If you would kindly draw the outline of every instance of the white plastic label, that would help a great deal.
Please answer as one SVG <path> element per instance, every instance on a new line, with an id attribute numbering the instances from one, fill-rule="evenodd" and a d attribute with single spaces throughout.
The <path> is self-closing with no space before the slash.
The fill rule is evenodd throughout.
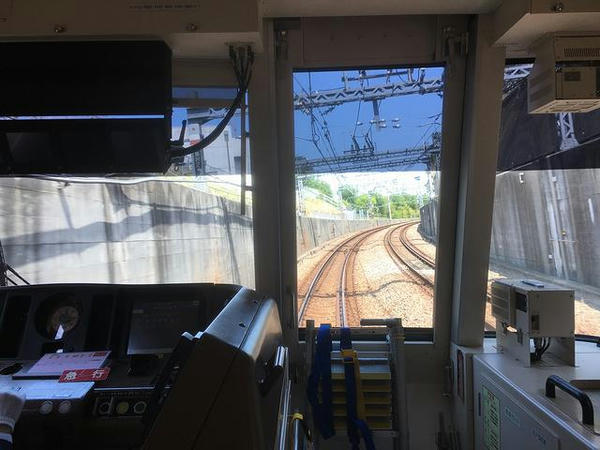
<path id="1" fill-rule="evenodd" d="M 498 398 L 484 386 L 482 386 L 483 406 L 483 417 L 484 439 L 484 448 L 487 450 L 500 450 L 500 403 Z"/>

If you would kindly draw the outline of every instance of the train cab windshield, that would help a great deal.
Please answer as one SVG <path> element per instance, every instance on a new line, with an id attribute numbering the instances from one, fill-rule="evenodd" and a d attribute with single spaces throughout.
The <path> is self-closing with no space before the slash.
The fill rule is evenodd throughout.
<path id="1" fill-rule="evenodd" d="M 442 67 L 405 68 L 395 67 L 375 69 L 358 68 L 341 71 L 298 71 L 294 73 L 294 110 L 296 201 L 297 220 L 299 324 L 304 325 L 307 320 L 344 326 L 360 326 L 360 319 L 403 317 L 404 327 L 433 328 L 433 288 L 435 281 L 435 235 L 422 227 L 421 212 L 430 213 L 425 205 L 435 205 L 439 190 L 444 72 Z M 427 218 L 432 227 L 438 226 L 434 210 Z M 402 300 L 403 296 L 412 298 L 409 302 Z"/>
<path id="2" fill-rule="evenodd" d="M 4 263 L 11 267 L 4 277 L 7 285 L 58 283 L 111 283 L 146 284 L 200 282 L 231 283 L 254 287 L 254 271 L 250 161 L 250 147 L 247 143 L 244 150 L 247 169 L 242 172 L 240 113 L 239 109 L 223 131 L 202 153 L 201 157 L 196 153 L 182 157 L 170 165 L 165 173 L 96 175 L 89 177 L 65 174 L 36 174 L 32 176 L 3 178 L 0 182 L 2 191 L 1 243 Z M 184 146 L 192 145 L 211 133 L 220 119 L 223 109 L 173 108 L 171 138 L 176 139 L 181 135 L 182 123 L 186 122 Z M 226 98 L 230 93 L 221 89 L 215 92 Z M 216 99 L 212 105 L 217 107 L 227 100 Z M 242 212 L 240 199 L 243 194 L 247 198 Z M 98 122 L 109 119 L 95 117 Z"/>

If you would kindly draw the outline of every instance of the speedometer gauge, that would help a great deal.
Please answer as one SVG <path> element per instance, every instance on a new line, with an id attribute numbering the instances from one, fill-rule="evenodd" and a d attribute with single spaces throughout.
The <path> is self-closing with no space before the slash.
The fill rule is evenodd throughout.
<path id="1" fill-rule="evenodd" d="M 46 326 L 46 330 L 49 336 L 53 337 L 55 339 L 61 339 L 63 334 L 68 332 L 75 328 L 79 322 L 80 316 L 79 310 L 75 306 L 69 305 L 63 305 L 61 306 L 57 306 L 50 314 Z"/>
<path id="2" fill-rule="evenodd" d="M 45 337 L 52 340 L 61 340 L 70 332 L 77 327 L 80 321 L 82 308 L 79 300 L 69 293 L 60 293 L 49 297 L 43 300 L 39 305 L 36 311 L 35 318 L 36 327 L 39 333 Z"/>

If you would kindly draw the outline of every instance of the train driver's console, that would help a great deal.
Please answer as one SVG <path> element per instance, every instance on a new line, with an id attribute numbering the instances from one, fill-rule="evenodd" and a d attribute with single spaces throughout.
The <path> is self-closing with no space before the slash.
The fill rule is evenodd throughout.
<path id="1" fill-rule="evenodd" d="M 281 328 L 275 303 L 250 290 L 232 285 L 197 284 L 145 285 L 58 284 L 1 288 L 0 296 L 0 388 L 25 392 L 26 406 L 13 434 L 15 449 L 123 448 L 238 448 L 236 440 L 243 437 L 250 448 L 274 447 L 276 441 L 284 439 L 280 417 L 287 417 L 281 408 L 287 373 L 287 351 L 281 345 Z M 236 421 L 239 417 L 238 434 L 219 429 L 219 424 L 227 424 L 229 431 Z"/>

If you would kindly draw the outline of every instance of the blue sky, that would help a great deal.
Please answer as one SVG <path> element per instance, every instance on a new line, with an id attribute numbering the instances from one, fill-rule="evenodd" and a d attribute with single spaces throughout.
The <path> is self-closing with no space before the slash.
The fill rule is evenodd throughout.
<path id="1" fill-rule="evenodd" d="M 378 152 L 383 151 L 416 147 L 428 142 L 431 132 L 441 130 L 442 96 L 437 94 L 413 95 L 387 98 L 379 102 L 380 117 L 386 120 L 387 128 L 379 129 L 369 123 L 374 117 L 372 102 L 356 102 L 346 103 L 335 107 L 329 111 L 325 108 L 315 109 L 315 115 L 321 125 L 316 125 L 321 137 L 317 138 L 317 143 L 326 156 L 341 155 L 350 149 L 353 133 L 360 145 L 364 145 L 364 136 L 372 128 L 370 135 Z M 343 71 L 294 72 L 294 94 L 309 90 L 309 85 L 313 92 L 344 87 L 342 76 L 344 72 L 349 77 L 358 77 L 358 69 Z M 312 140 L 311 123 L 310 115 L 296 109 L 294 116 L 296 155 L 310 159 L 319 158 L 320 154 Z M 186 116 L 186 109 L 174 109 L 172 119 L 174 134 L 173 138 L 178 137 L 178 132 L 181 122 Z M 425 68 L 425 79 L 438 79 L 443 77 L 443 68 Z M 386 78 L 377 78 L 363 81 L 371 86 L 384 84 L 388 82 Z M 322 136 L 325 123 L 331 137 L 333 152 Z M 230 121 L 235 133 L 239 133 L 239 114 Z M 411 166 L 392 170 L 424 170 L 425 166 Z M 384 74 L 385 70 L 367 70 L 367 75 Z M 348 81 L 348 87 L 360 87 L 359 81 Z M 393 82 L 402 81 L 396 74 L 388 81 Z M 400 128 L 393 128 L 394 123 L 400 124 Z M 360 121 L 363 125 L 355 125 Z M 217 124 L 216 120 L 210 124 Z"/>
<path id="2" fill-rule="evenodd" d="M 316 127 L 322 132 L 324 121 L 327 124 L 334 150 L 337 155 L 349 150 L 352 142 L 351 138 L 354 132 L 360 145 L 364 144 L 363 136 L 372 128 L 371 136 L 377 151 L 382 151 L 409 148 L 421 145 L 429 139 L 430 133 L 441 129 L 442 96 L 436 94 L 414 95 L 399 97 L 393 97 L 382 100 L 379 105 L 380 117 L 386 120 L 387 128 L 378 130 L 368 122 L 374 117 L 372 102 L 356 102 L 341 104 L 326 114 L 327 108 L 320 108 L 323 115 L 315 110 L 315 115 L 320 125 Z M 309 91 L 309 85 L 313 92 L 343 87 L 342 71 L 324 71 L 319 72 L 294 72 L 294 93 Z M 320 157 L 319 152 L 312 141 L 311 116 L 296 109 L 295 118 L 296 155 L 311 159 Z M 442 78 L 443 68 L 427 68 L 425 72 L 425 79 Z M 331 148 L 321 137 L 317 142 L 326 156 L 331 156 Z M 365 80 L 372 86 L 387 83 L 386 78 Z M 359 73 L 355 70 L 345 70 L 346 76 L 357 77 Z M 367 70 L 368 75 L 386 73 L 382 70 Z M 360 81 L 351 81 L 348 86 L 355 87 L 360 86 Z M 405 167 L 404 170 L 423 170 L 424 167 Z M 400 82 L 399 76 L 393 76 L 389 82 Z M 399 123 L 400 128 L 393 128 L 393 123 Z M 354 126 L 360 121 L 362 125 Z"/>

